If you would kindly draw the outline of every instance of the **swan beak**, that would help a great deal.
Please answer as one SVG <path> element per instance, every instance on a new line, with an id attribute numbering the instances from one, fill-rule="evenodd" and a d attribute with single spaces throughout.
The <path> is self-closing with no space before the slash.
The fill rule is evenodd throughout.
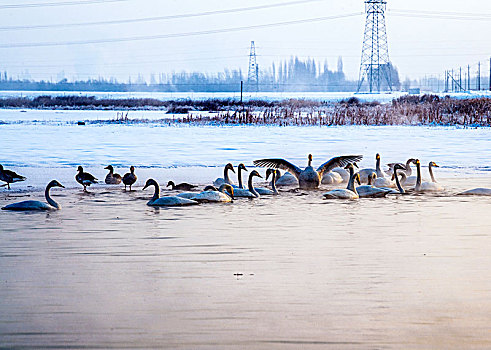
<path id="1" fill-rule="evenodd" d="M 259 178 L 263 178 L 259 173 L 258 176 Z"/>
<path id="2" fill-rule="evenodd" d="M 109 169 L 107 165 L 106 167 L 103 168 L 105 169 Z"/>
<path id="3" fill-rule="evenodd" d="M 148 187 L 147 183 L 143 188 L 142 190 L 144 190 Z"/>
<path id="4" fill-rule="evenodd" d="M 66 187 L 61 184 L 58 184 L 59 187 L 64 188 Z"/>
<path id="5" fill-rule="evenodd" d="M 435 163 L 433 163 L 433 166 L 436 167 L 441 167 Z"/>

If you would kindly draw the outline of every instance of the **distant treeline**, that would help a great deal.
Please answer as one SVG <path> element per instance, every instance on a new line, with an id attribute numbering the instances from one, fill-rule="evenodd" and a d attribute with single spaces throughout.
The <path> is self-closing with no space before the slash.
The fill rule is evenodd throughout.
<path id="1" fill-rule="evenodd" d="M 258 70 L 258 83 L 248 83 L 248 77 L 243 75 L 242 70 L 226 70 L 222 73 L 212 74 L 197 72 L 178 72 L 167 74 L 152 74 L 148 82 L 140 75 L 135 81 L 130 79 L 126 82 L 118 82 L 115 78 L 108 79 L 102 78 L 83 81 L 70 81 L 63 79 L 56 82 L 48 81 L 35 81 L 28 79 L 14 79 L 5 72 L 0 75 L 0 90 L 21 91 L 89 91 L 112 92 L 240 92 L 240 85 L 243 80 L 245 91 L 290 92 L 316 91 L 323 92 L 329 92 L 340 91 L 349 92 L 357 90 L 358 82 L 347 80 L 343 71 L 343 65 L 342 58 L 339 58 L 336 70 L 329 69 L 327 62 L 322 63 L 313 59 L 302 60 L 293 56 L 290 60 L 282 62 L 277 65 L 273 63 L 270 68 Z M 393 90 L 400 90 L 401 85 L 397 69 L 389 64 Z M 386 91 L 389 87 L 385 84 L 381 88 Z"/>

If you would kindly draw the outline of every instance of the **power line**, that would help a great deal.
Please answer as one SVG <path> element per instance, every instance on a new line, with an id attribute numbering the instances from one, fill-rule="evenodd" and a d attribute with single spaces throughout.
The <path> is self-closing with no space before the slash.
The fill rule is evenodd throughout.
<path id="1" fill-rule="evenodd" d="M 406 10 L 392 9 L 387 10 L 390 12 L 406 13 L 415 14 L 440 15 L 448 15 L 467 16 L 486 17 L 491 17 L 491 14 L 476 13 L 456 12 L 435 11 L 415 10 Z"/>
<path id="2" fill-rule="evenodd" d="M 428 13 L 422 12 L 423 13 L 411 12 L 395 11 L 393 10 L 391 14 L 393 16 L 402 17 L 417 18 L 434 19 L 457 20 L 485 21 L 491 21 L 491 16 L 486 14 L 481 15 L 475 14 L 471 15 L 471 14 L 466 15 L 464 14 L 454 14 L 436 13 L 438 12 L 433 13 L 427 12 Z"/>
<path id="3" fill-rule="evenodd" d="M 158 21 L 206 16 L 222 14 L 226 14 L 249 11 L 267 9 L 288 6 L 297 5 L 306 3 L 323 1 L 325 0 L 298 0 L 288 2 L 256 6 L 222 10 L 210 11 L 197 13 L 174 15 L 150 17 L 143 18 L 129 19 L 105 21 L 84 22 L 78 23 L 57 24 L 35 25 L 13 26 L 8 26 L 0 27 L 0 31 L 23 30 L 41 29 L 60 28 L 101 25 L 110 25 L 136 23 Z M 126 0 L 117 0 L 120 1 L 128 1 Z"/>
<path id="4" fill-rule="evenodd" d="M 247 26 L 211 30 L 179 33 L 170 34 L 154 35 L 131 37 L 122 38 L 100 39 L 75 41 L 55 42 L 51 42 L 37 43 L 39 42 L 4 44 L 0 45 L 0 48 L 16 48 L 37 47 L 60 46 L 76 45 L 97 44 L 106 43 L 125 42 L 151 40 L 194 36 L 215 34 L 232 32 L 256 29 L 282 26 L 287 25 L 292 25 L 306 23 L 311 23 L 331 20 L 359 16 L 363 13 L 352 13 L 343 15 L 321 17 L 306 19 L 273 23 Z"/>
<path id="5" fill-rule="evenodd" d="M 12 4 L 0 5 L 0 9 L 18 9 L 29 8 L 50 7 L 67 6 L 80 5 L 84 5 L 104 3 L 125 2 L 129 0 L 88 0 L 86 1 L 72 1 L 54 2 L 34 3 L 16 4 Z"/>

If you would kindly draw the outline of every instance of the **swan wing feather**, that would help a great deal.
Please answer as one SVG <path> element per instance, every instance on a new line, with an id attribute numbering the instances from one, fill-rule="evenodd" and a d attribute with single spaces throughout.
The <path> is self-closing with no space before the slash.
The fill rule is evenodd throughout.
<path id="1" fill-rule="evenodd" d="M 300 174 L 302 171 L 300 168 L 284 159 L 259 159 L 261 160 L 256 160 L 252 163 L 256 166 L 273 168 L 278 169 L 282 169 L 290 172 L 291 173 L 298 179 Z"/>
<path id="2" fill-rule="evenodd" d="M 324 173 L 324 172 L 328 172 L 332 170 L 337 167 L 344 167 L 349 164 L 355 163 L 360 161 L 364 157 L 361 155 L 351 155 L 347 156 L 340 156 L 332 158 L 326 162 L 321 165 L 317 170 L 321 179 Z"/>

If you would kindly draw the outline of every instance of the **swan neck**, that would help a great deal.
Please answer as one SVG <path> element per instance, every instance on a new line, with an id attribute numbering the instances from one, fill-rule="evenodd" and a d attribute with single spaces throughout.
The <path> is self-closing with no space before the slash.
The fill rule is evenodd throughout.
<path id="1" fill-rule="evenodd" d="M 276 182 L 276 171 L 277 170 L 273 171 L 272 176 L 272 189 L 275 195 L 279 194 L 278 193 L 275 182 Z"/>
<path id="2" fill-rule="evenodd" d="M 54 200 L 50 197 L 50 191 L 51 187 L 54 187 L 50 184 L 46 187 L 45 192 L 45 196 L 46 200 L 48 203 L 49 204 L 57 209 L 60 209 L 60 205 Z"/>
<path id="3" fill-rule="evenodd" d="M 352 168 L 350 168 L 350 178 L 348 184 L 347 189 L 357 194 L 356 188 L 355 188 L 354 184 L 355 178 L 354 173 L 354 169 Z"/>
<path id="4" fill-rule="evenodd" d="M 154 185 L 155 191 L 154 189 L 154 194 L 151 200 L 152 201 L 154 201 L 160 198 L 160 188 L 157 182 L 153 182 L 152 185 Z"/>
<path id="5" fill-rule="evenodd" d="M 376 163 L 376 173 L 378 178 L 383 178 L 384 176 L 384 175 L 381 169 L 381 159 L 379 158 L 377 158 Z"/>
<path id="6" fill-rule="evenodd" d="M 418 191 L 421 189 L 421 168 L 420 163 L 417 163 L 417 178 L 416 183 L 415 190 Z"/>
<path id="7" fill-rule="evenodd" d="M 429 165 L 429 171 L 432 182 L 436 183 L 437 181 L 435 179 L 433 172 L 431 162 Z"/>
<path id="8" fill-rule="evenodd" d="M 395 179 L 396 185 L 400 193 L 403 194 L 405 193 L 405 191 L 401 185 L 399 181 L 398 174 L 397 175 L 397 170 L 395 170 Z"/>
<path id="9" fill-rule="evenodd" d="M 259 195 L 258 193 L 253 186 L 253 175 L 250 175 L 248 181 L 248 189 L 255 197 L 259 197 Z"/>
<path id="10" fill-rule="evenodd" d="M 238 178 L 239 188 L 242 189 L 243 189 L 242 174 L 241 175 L 242 169 L 240 166 L 238 169 Z"/>
<path id="11" fill-rule="evenodd" d="M 225 183 L 232 183 L 230 182 L 229 173 L 228 175 L 229 168 L 227 167 L 225 167 L 224 172 L 224 177 Z"/>

